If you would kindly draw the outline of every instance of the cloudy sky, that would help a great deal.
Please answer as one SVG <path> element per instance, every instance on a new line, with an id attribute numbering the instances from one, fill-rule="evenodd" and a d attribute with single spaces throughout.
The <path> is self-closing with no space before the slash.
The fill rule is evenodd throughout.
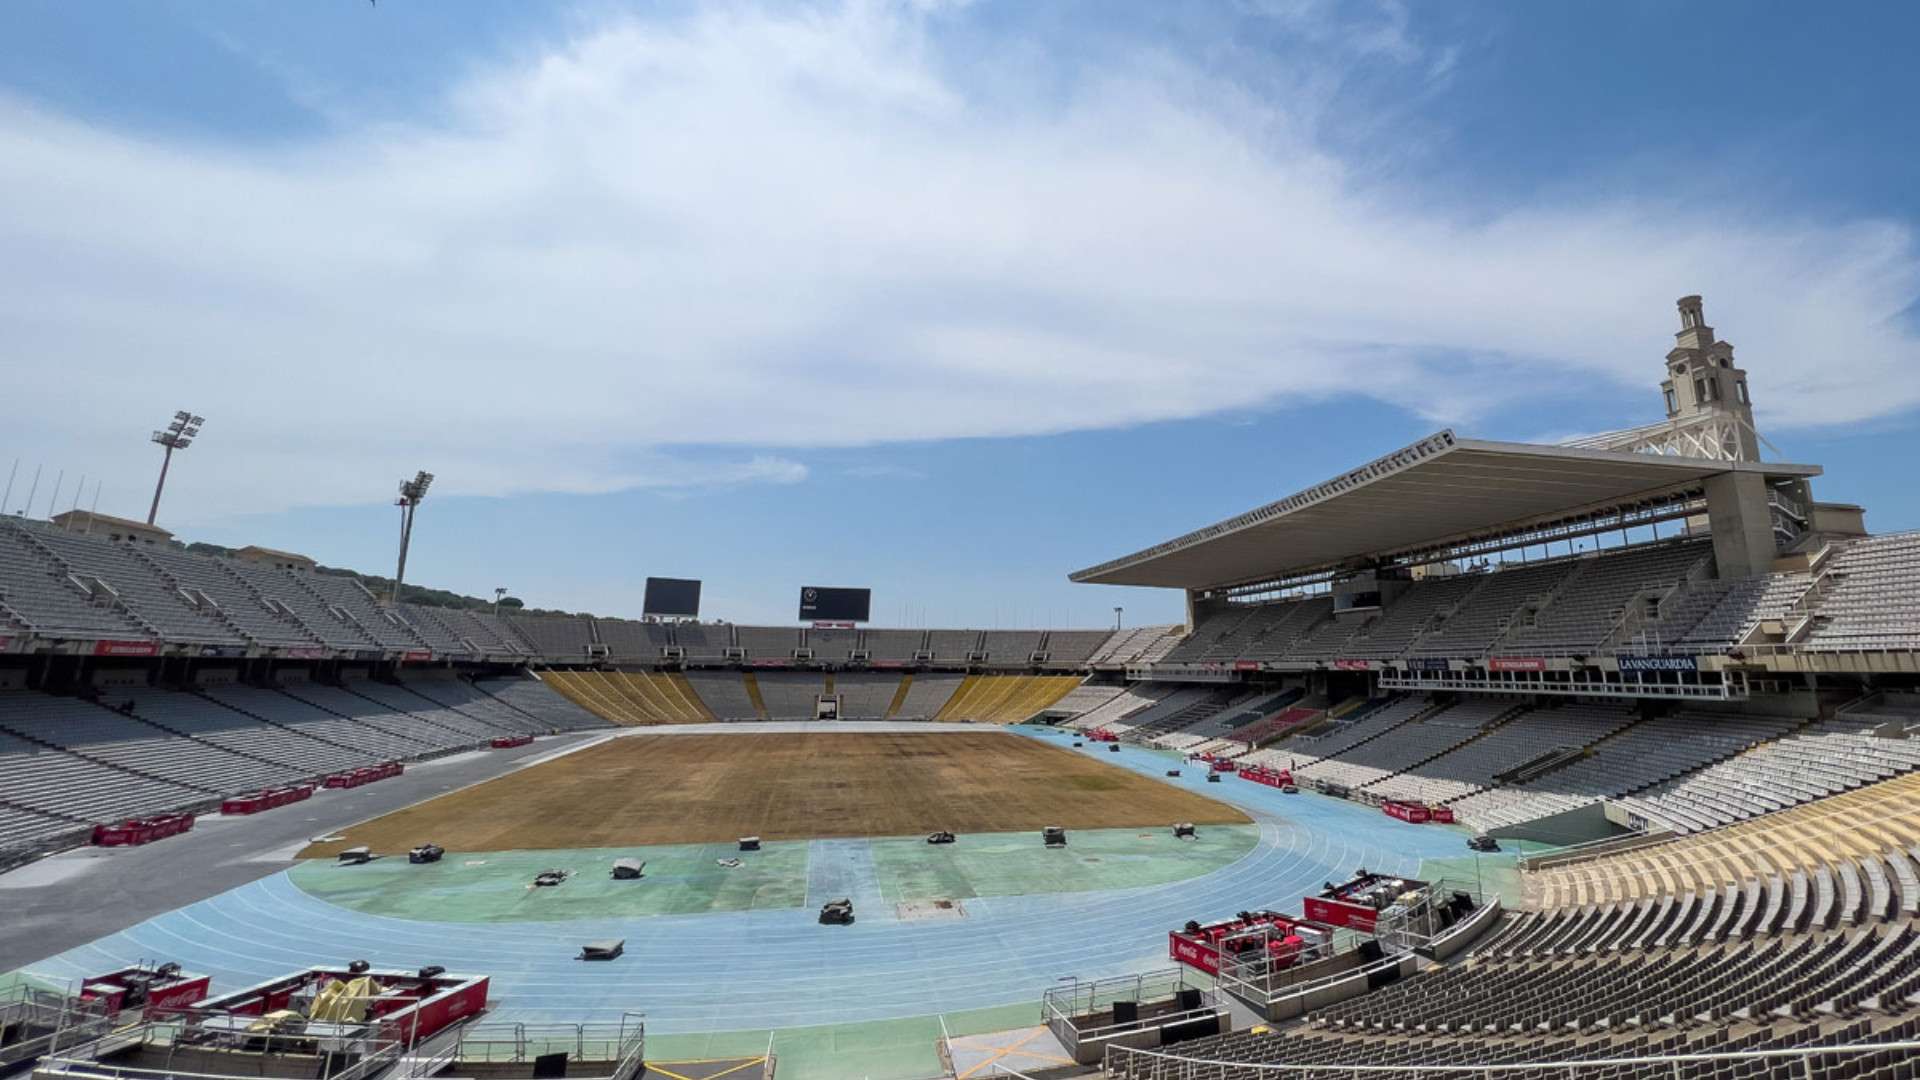
<path id="1" fill-rule="evenodd" d="M 1916 7 L 1862 5 L 1847 19 L 1813 19 L 1789 3 L 1407 5 L 1301 1 L 712 4 L 14 0 L 0 9 L 0 379 L 8 408 L 0 470 L 19 465 L 6 512 L 81 504 L 138 517 L 159 461 L 145 434 L 179 407 L 209 418 L 171 477 L 162 521 L 186 538 L 296 548 L 329 563 L 385 572 L 393 557 L 393 484 L 423 467 L 439 478 L 418 526 L 411 579 L 480 594 L 505 584 L 532 604 L 636 615 L 646 574 L 704 577 L 709 615 L 789 622 L 800 583 L 873 585 L 877 622 L 1057 626 L 1175 618 L 1174 596 L 1068 585 L 1066 573 L 1300 488 L 1442 427 L 1499 439 L 1560 437 L 1652 420 L 1677 297 L 1695 291 L 1750 371 L 1763 429 L 1782 457 L 1828 465 L 1822 496 L 1865 502 L 1875 530 L 1920 527 L 1912 463 L 1920 446 L 1920 137 Z"/>

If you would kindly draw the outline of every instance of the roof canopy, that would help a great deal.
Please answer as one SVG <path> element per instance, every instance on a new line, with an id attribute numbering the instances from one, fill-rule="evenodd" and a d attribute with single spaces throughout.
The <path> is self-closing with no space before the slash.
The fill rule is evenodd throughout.
<path id="1" fill-rule="evenodd" d="M 1075 582 L 1203 589 L 1232 586 L 1383 560 L 1503 531 L 1671 496 L 1701 487 L 1712 476 L 1746 471 L 1769 477 L 1809 477 L 1821 474 L 1817 466 L 1760 463 L 1461 439 L 1448 429 L 1300 493 L 1135 553 L 1071 574 Z"/>

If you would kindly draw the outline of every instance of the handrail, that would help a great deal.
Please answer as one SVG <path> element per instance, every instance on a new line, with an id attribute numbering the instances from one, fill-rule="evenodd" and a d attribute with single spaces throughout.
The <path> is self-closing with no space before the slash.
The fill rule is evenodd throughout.
<path id="1" fill-rule="evenodd" d="M 1622 1066 L 1767 1059 L 1802 1059 L 1840 1055 L 1856 1055 L 1920 1051 L 1920 1040 L 1782 1049 L 1644 1056 L 1623 1058 L 1470 1065 L 1421 1064 L 1393 1065 L 1260 1063 L 1183 1057 L 1155 1050 L 1111 1046 L 1107 1049 L 1105 1067 L 1110 1074 L 1133 1075 L 1130 1067 L 1115 1065 L 1115 1055 L 1146 1058 L 1189 1070 L 1195 1067 L 1215 1067 L 1245 1071 L 1283 1073 L 1406 1074 L 1424 1075 L 1437 1073 L 1486 1075 L 1496 1073 L 1541 1070 L 1573 1072 L 1580 1069 L 1616 1069 Z"/>

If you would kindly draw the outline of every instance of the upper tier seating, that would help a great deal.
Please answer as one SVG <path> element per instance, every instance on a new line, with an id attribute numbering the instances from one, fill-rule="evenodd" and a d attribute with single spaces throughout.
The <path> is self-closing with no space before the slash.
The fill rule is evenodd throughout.
<path id="1" fill-rule="evenodd" d="M 1486 574 L 1485 580 L 1462 600 L 1457 608 L 1436 628 L 1421 636 L 1407 651 L 1411 656 L 1477 656 L 1485 654 L 1499 639 L 1525 602 L 1551 594 L 1579 564 L 1572 559 L 1537 565 L 1511 564 Z"/>
<path id="2" fill-rule="evenodd" d="M 1184 635 L 1184 627 L 1175 626 L 1149 626 L 1117 631 L 1096 649 L 1090 659 L 1090 663 L 1097 666 L 1148 662 L 1165 657 L 1180 641 Z"/>
<path id="3" fill-rule="evenodd" d="M 1470 574 L 1425 579 L 1406 591 L 1374 620 L 1358 630 L 1337 655 L 1351 658 L 1382 659 L 1397 657 L 1457 606 L 1471 593 L 1490 579 L 1488 575 Z"/>
<path id="4" fill-rule="evenodd" d="M 490 612 L 461 609 L 445 608 L 436 610 L 436 615 L 454 632 L 465 640 L 473 643 L 487 658 L 520 659 L 535 656 L 533 649 L 498 616 Z"/>
<path id="5" fill-rule="evenodd" d="M 262 594 L 231 568 L 233 560 L 199 555 L 159 545 L 143 545 L 133 550 L 137 556 L 155 566 L 157 571 L 178 587 L 203 595 L 219 608 L 219 614 L 251 642 L 268 647 L 308 647 L 320 644 L 320 639 L 289 612 L 276 610 L 268 606 Z"/>
<path id="6" fill-rule="evenodd" d="M 129 617 L 92 598 L 55 559 L 31 543 L 27 527 L 0 518 L 0 614 L 41 636 L 60 639 L 142 639 L 150 635 Z"/>
<path id="7" fill-rule="evenodd" d="M 1809 649 L 1830 650 L 1920 649 L 1920 621 L 1913 615 L 1920 606 L 1920 531 L 1865 538 L 1854 542 L 1833 559 L 1826 571 L 1834 584 L 1818 605 L 1814 627 L 1804 643 Z"/>
<path id="8" fill-rule="evenodd" d="M 732 645 L 732 629 L 731 625 L 683 622 L 674 626 L 674 637 L 687 659 L 718 659 L 724 657 L 726 649 Z"/>
<path id="9" fill-rule="evenodd" d="M 1796 725 L 1792 720 L 1737 715 L 1688 713 L 1642 721 L 1595 745 L 1589 755 L 1536 779 L 1467 796 L 1451 804 L 1459 821 L 1481 832 L 1538 818 L 1640 790 L 1727 757 L 1761 741 L 1778 736 Z"/>
<path id="10" fill-rule="evenodd" d="M 98 579 L 110 589 L 126 614 L 150 635 L 163 640 L 193 644 L 234 645 L 246 644 L 238 632 L 210 609 L 204 611 L 165 578 L 152 562 L 138 557 L 133 546 L 49 527 L 20 527 L 16 535 L 51 558 L 74 576 Z"/>
<path id="11" fill-rule="evenodd" d="M 239 560 L 225 560 L 226 568 L 243 580 L 253 591 L 285 609 L 308 631 L 329 647 L 348 650 L 372 649 L 376 642 L 358 623 L 338 612 L 308 584 L 308 579 L 316 576 Z"/>
<path id="12" fill-rule="evenodd" d="M 1054 630 L 1047 634 L 1044 649 L 1048 656 L 1048 663 L 1056 665 L 1065 664 L 1080 665 L 1088 662 L 1115 633 L 1105 630 Z"/>
<path id="13" fill-rule="evenodd" d="M 1051 711 L 1067 714 L 1067 725 L 1074 726 L 1073 721 L 1110 702 L 1123 692 L 1124 687 L 1119 685 L 1098 685 L 1083 682 L 1053 704 Z"/>
<path id="14" fill-rule="evenodd" d="M 1122 720 L 1129 715 L 1154 705 L 1179 689 L 1174 683 L 1134 683 L 1123 688 L 1106 702 L 1090 709 L 1067 722 L 1066 727 L 1083 730 L 1094 730 Z"/>
<path id="15" fill-rule="evenodd" d="M 929 630 L 927 634 L 927 649 L 930 650 L 935 661 L 965 663 L 971 654 L 979 650 L 980 632 L 971 630 Z"/>
<path id="16" fill-rule="evenodd" d="M 471 646 L 453 631 L 440 612 L 445 610 L 402 602 L 388 610 L 437 657 L 465 656 L 482 652 L 475 646 Z"/>
<path id="17" fill-rule="evenodd" d="M 735 626 L 736 643 L 744 649 L 748 658 L 790 660 L 800 643 L 800 631 L 796 628 Z"/>
<path id="18" fill-rule="evenodd" d="M 608 658 L 616 662 L 654 662 L 661 658 L 663 647 L 672 644 L 669 628 L 665 624 L 621 619 L 598 619 L 596 628 L 600 642 L 608 647 Z"/>
<path id="19" fill-rule="evenodd" d="M 982 635 L 983 647 L 990 665 L 998 667 L 1026 667 L 1030 665 L 1032 655 L 1040 649 L 1043 636 L 1041 631 L 1007 631 L 989 630 Z"/>
<path id="20" fill-rule="evenodd" d="M 341 612 L 380 647 L 387 650 L 408 650 L 422 648 L 425 644 L 405 623 L 382 605 L 356 578 L 334 574 L 316 573 L 301 576 L 306 585 L 332 608 Z"/>
<path id="21" fill-rule="evenodd" d="M 550 659 L 577 662 L 587 659 L 589 645 L 595 644 L 592 623 L 588 620 L 562 616 L 516 616 L 507 617 L 507 621 L 542 656 Z"/>
<path id="22" fill-rule="evenodd" d="M 1619 622 L 1627 602 L 1644 591 L 1663 594 L 1711 558 L 1711 542 L 1690 540 L 1611 552 L 1577 559 L 1574 569 L 1548 604 L 1511 630 L 1499 647 L 1524 652 L 1548 652 L 1597 647 Z"/>
<path id="23" fill-rule="evenodd" d="M 871 661 L 911 661 L 923 647 L 925 632 L 920 630 L 878 630 L 871 629 L 863 631 L 862 636 Z"/>
<path id="24" fill-rule="evenodd" d="M 810 650 L 816 661 L 842 662 L 848 660 L 858 645 L 859 635 L 857 631 L 840 629 L 810 629 L 805 632 L 805 647 Z"/>

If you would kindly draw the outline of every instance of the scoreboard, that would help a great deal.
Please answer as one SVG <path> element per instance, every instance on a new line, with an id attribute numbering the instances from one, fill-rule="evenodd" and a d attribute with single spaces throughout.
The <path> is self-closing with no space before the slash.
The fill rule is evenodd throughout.
<path id="1" fill-rule="evenodd" d="M 871 590 L 864 588 L 838 588 L 810 586 L 801 588 L 798 617 L 801 621 L 864 622 L 870 619 Z"/>

